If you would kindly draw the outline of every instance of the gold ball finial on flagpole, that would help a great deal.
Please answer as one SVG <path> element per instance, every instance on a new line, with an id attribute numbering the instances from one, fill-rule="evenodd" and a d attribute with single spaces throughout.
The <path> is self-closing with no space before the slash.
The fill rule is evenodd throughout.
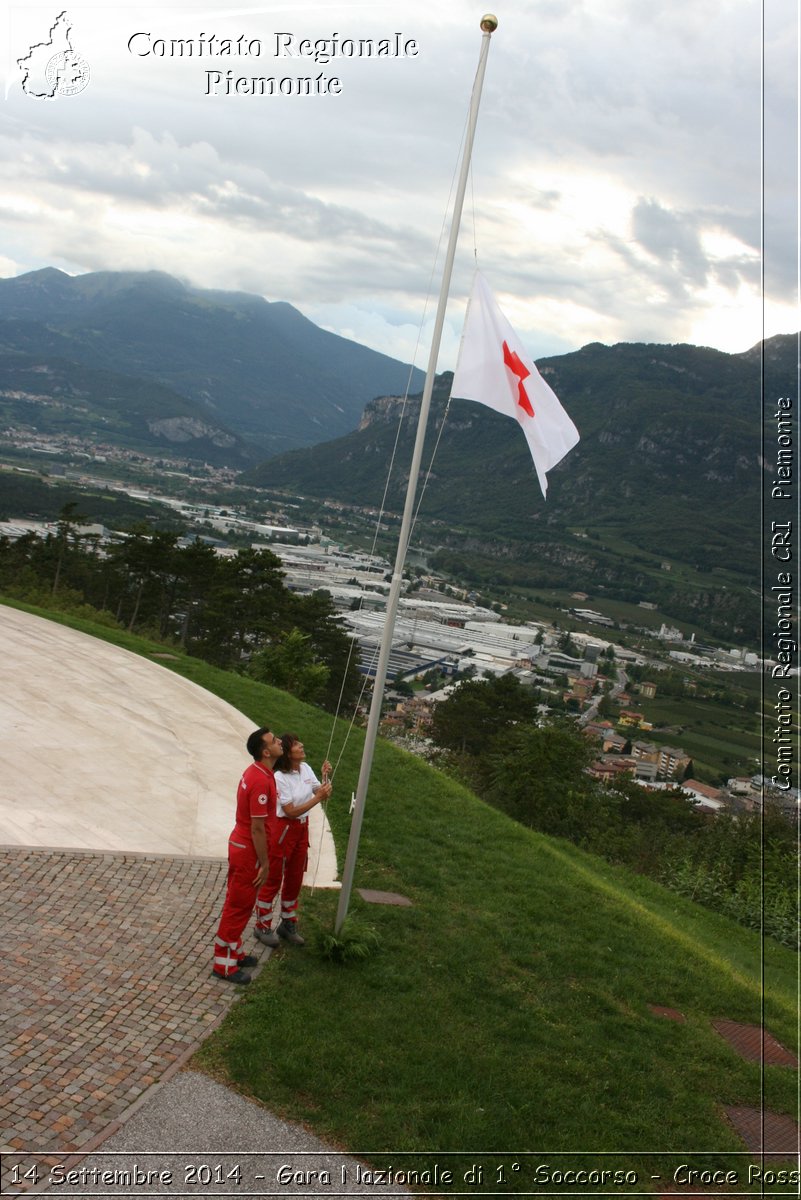
<path id="1" fill-rule="evenodd" d="M 488 13 L 482 17 L 480 24 L 481 30 L 486 33 L 494 33 L 498 26 L 498 19 L 494 14 Z"/>

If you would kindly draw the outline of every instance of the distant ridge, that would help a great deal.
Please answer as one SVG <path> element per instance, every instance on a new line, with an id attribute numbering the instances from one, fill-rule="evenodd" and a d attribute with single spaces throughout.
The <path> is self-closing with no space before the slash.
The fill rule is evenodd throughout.
<path id="1" fill-rule="evenodd" d="M 47 268 L 0 281 L 1 349 L 7 353 L 38 353 L 53 354 L 80 365 L 153 381 L 191 401 L 201 420 L 267 452 L 324 441 L 356 427 L 365 404 L 379 392 L 405 389 L 410 368 L 396 360 L 319 328 L 290 305 L 246 293 L 194 288 L 163 272 L 98 272 L 72 277 L 54 268 Z M 421 386 L 422 374 L 416 373 L 416 386 Z"/>
<path id="2" fill-rule="evenodd" d="M 543 359 L 538 365 L 578 427 L 582 440 L 550 475 L 548 502 L 542 499 L 524 438 L 513 422 L 466 400 L 453 399 L 421 511 L 423 544 L 440 548 L 440 561 L 477 586 L 488 581 L 573 588 L 630 600 L 663 599 L 676 616 L 736 637 L 758 637 L 761 547 L 761 416 L 763 408 L 762 346 L 735 355 L 688 345 L 593 343 L 574 353 Z M 377 507 L 381 499 L 400 407 L 397 397 L 383 396 L 367 405 L 359 430 L 327 444 L 273 458 L 244 478 L 308 496 Z M 786 334 L 766 341 L 764 349 L 771 396 L 795 388 L 799 339 Z M 419 398 L 409 403 L 396 459 L 402 466 L 391 482 L 386 504 L 390 512 L 401 512 Z M 423 465 L 425 471 L 444 415 L 451 375 L 444 375 L 437 383 Z M 708 581 L 683 580 L 676 563 Z"/>
<path id="3" fill-rule="evenodd" d="M 551 474 L 548 503 L 542 500 L 524 441 L 513 423 L 466 401 L 454 398 L 426 492 L 420 527 L 438 564 L 476 586 L 567 588 L 629 601 L 652 600 L 680 620 L 753 645 L 759 634 L 759 581 L 764 543 L 759 509 L 763 480 L 776 465 L 762 456 L 763 411 L 766 447 L 775 442 L 775 396 L 796 393 L 799 338 L 796 334 L 776 336 L 737 355 L 688 345 L 592 343 L 573 353 L 542 359 L 539 365 L 580 430 L 581 442 Z M 0 417 L 7 425 L 74 434 L 77 440 L 116 443 L 246 469 L 243 481 L 370 508 L 379 505 L 409 369 L 399 362 L 318 328 L 290 305 L 243 293 L 193 288 L 163 272 L 97 272 L 75 277 L 47 268 L 0 282 Z M 410 401 L 387 502 L 391 512 L 402 510 L 417 400 Z M 450 375 L 435 386 L 426 465 L 445 410 Z M 412 392 L 423 386 L 419 371 L 412 376 Z M 792 413 L 794 446 L 797 438 L 797 412 Z"/>

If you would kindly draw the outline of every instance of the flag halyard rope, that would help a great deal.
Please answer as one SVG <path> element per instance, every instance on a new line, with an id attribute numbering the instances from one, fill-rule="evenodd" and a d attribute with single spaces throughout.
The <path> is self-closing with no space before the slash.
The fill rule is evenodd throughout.
<path id="1" fill-rule="evenodd" d="M 442 249 L 450 208 L 470 119 L 470 106 L 468 105 L 452 175 L 448 196 L 433 259 L 422 313 L 418 327 L 416 341 L 403 398 L 379 511 L 376 520 L 370 552 L 371 557 L 375 554 L 404 420 L 423 330 L 432 296 L 435 273 Z M 415 511 L 407 541 L 407 550 L 415 530 L 426 490 L 450 409 L 449 397 Z M 332 782 L 345 753 L 370 677 L 368 668 L 353 708 L 353 712 L 331 773 Z M 332 722 L 325 759 L 329 760 L 341 708 L 348 671 L 352 660 L 356 638 L 353 636 L 343 672 L 341 688 Z M 322 823 L 311 883 L 312 894 L 315 888 L 321 859 L 326 819 Z M 377 643 L 370 665 L 374 668 L 381 649 Z M 363 604 L 362 596 L 356 611 L 361 611 Z M 321 806 L 325 818 L 327 800 Z"/>

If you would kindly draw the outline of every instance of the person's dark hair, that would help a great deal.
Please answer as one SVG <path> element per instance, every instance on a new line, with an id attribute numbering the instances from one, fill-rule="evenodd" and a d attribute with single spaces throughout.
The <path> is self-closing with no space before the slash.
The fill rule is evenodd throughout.
<path id="1" fill-rule="evenodd" d="M 291 733 L 285 733 L 281 735 L 282 750 L 282 754 L 275 764 L 274 770 L 278 771 L 287 772 L 291 770 L 291 765 L 289 756 L 292 746 L 301 740 L 298 735 Z"/>
<path id="2" fill-rule="evenodd" d="M 265 734 L 270 732 L 269 727 L 261 727 L 253 732 L 248 738 L 246 744 L 247 751 L 256 762 L 261 761 L 263 750 L 263 739 Z"/>

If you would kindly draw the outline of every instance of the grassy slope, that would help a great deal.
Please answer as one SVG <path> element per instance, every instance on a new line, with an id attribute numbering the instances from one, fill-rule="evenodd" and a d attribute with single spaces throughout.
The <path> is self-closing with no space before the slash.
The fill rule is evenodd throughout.
<path id="1" fill-rule="evenodd" d="M 759 1105 L 763 1086 L 767 1108 L 796 1115 L 796 1073 L 743 1062 L 710 1027 L 717 1016 L 758 1024 L 763 1010 L 769 1031 L 797 1052 L 797 959 L 792 953 L 647 881 L 557 841 L 523 829 L 409 755 L 381 742 L 377 754 L 362 836 L 357 886 L 399 891 L 413 900 L 413 908 L 368 906 L 355 894 L 351 914 L 379 932 L 382 951 L 363 963 L 342 967 L 327 963 L 313 949 L 278 953 L 194 1062 L 324 1135 L 358 1151 L 473 1150 L 621 1151 L 637 1169 L 637 1151 L 718 1151 L 721 1162 L 742 1146 L 721 1115 L 723 1104 Z M 277 691 L 181 657 L 167 665 L 226 699 L 256 720 L 300 729 L 315 761 L 327 750 L 332 718 Z M 354 732 L 342 759 L 328 811 L 342 854 L 349 798 L 355 782 L 361 735 Z M 322 891 L 302 900 L 306 930 L 332 925 L 336 896 Z M 681 1025 L 650 1015 L 648 1003 L 678 1007 L 688 1019 Z M 98 633 L 145 655 L 159 649 L 125 633 Z M 340 755 L 343 725 L 335 733 L 332 757 Z M 667 1168 L 668 1159 L 649 1161 L 651 1170 Z"/>

